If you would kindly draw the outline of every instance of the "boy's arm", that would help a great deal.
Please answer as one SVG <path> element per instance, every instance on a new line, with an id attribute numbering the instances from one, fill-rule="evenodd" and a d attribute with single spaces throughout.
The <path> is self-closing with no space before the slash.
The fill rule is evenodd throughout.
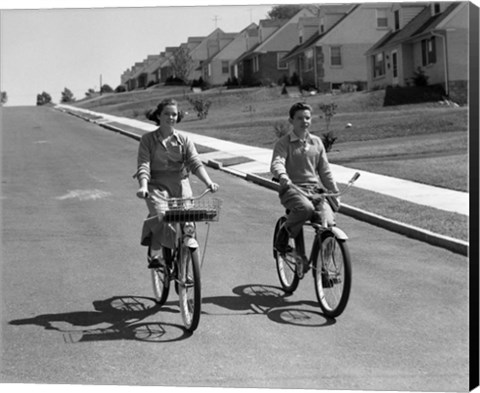
<path id="1" fill-rule="evenodd" d="M 284 142 L 283 138 L 276 143 L 273 151 L 271 163 L 270 170 L 274 177 L 275 178 L 279 179 L 281 185 L 289 184 L 290 180 L 288 174 L 287 175 L 286 165 L 287 149 Z"/>
<path id="2" fill-rule="evenodd" d="M 332 192 L 337 192 L 339 191 L 333 176 L 328 160 L 327 156 L 326 151 L 322 143 L 322 146 L 319 163 L 317 167 L 317 171 L 319 175 L 321 181 L 323 185 L 328 190 Z"/>

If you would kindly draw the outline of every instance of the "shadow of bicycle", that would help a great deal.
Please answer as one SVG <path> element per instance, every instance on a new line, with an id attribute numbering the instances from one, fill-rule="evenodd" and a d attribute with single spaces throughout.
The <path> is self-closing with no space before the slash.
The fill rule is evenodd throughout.
<path id="1" fill-rule="evenodd" d="M 191 336 L 182 326 L 168 323 L 156 322 L 141 322 L 161 309 L 152 298 L 133 296 L 117 296 L 93 302 L 94 311 L 82 311 L 53 314 L 45 314 L 30 318 L 9 321 L 9 325 L 37 325 L 49 330 L 61 332 L 66 343 L 113 340 L 134 340 L 163 343 L 182 340 Z M 177 309 L 170 308 L 168 303 L 161 308 L 162 312 L 178 313 Z"/>
<path id="2" fill-rule="evenodd" d="M 209 297 L 202 299 L 202 304 L 207 305 L 211 304 L 230 311 L 237 315 L 264 315 L 274 322 L 278 323 L 309 327 L 316 327 L 329 326 L 335 324 L 336 320 L 325 316 L 319 311 L 319 307 L 317 302 L 309 301 L 293 301 L 289 300 L 290 295 L 286 294 L 281 288 L 273 286 L 260 284 L 250 284 L 236 287 L 231 291 L 237 296 L 229 296 Z M 203 311 L 202 314 L 213 315 L 225 315 L 221 313 Z"/>

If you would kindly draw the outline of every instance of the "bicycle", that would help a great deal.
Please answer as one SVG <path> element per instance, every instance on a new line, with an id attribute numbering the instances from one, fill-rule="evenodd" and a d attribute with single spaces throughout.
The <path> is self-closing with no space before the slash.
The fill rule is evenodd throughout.
<path id="1" fill-rule="evenodd" d="M 311 250 L 310 257 L 306 260 L 305 253 L 305 245 L 303 229 L 295 239 L 289 238 L 288 251 L 284 254 L 279 253 L 275 247 L 275 239 L 280 228 L 287 219 L 288 211 L 276 221 L 274 233 L 273 255 L 276 262 L 277 273 L 282 287 L 285 292 L 291 294 L 297 289 L 299 282 L 304 277 L 304 264 L 307 264 L 307 272 L 311 267 L 313 276 L 316 295 L 319 305 L 325 315 L 333 318 L 339 316 L 344 310 L 347 304 L 351 287 L 352 274 L 350 253 L 346 242 L 348 238 L 344 231 L 335 226 L 329 226 L 324 222 L 318 222 L 314 218 L 303 225 L 313 228 L 315 233 Z M 292 184 L 290 185 L 317 204 L 323 202 L 324 198 L 338 197 L 344 194 L 361 175 L 357 172 L 343 189 L 337 193 L 317 193 L 310 196 L 300 188 Z"/>
<path id="2" fill-rule="evenodd" d="M 158 305 L 162 306 L 168 298 L 170 287 L 170 282 L 174 280 L 176 292 L 179 296 L 179 305 L 184 325 L 187 331 L 192 332 L 198 327 L 201 311 L 201 277 L 200 273 L 207 245 L 210 222 L 219 220 L 221 201 L 215 198 L 200 201 L 210 190 L 206 189 L 201 195 L 184 198 L 173 198 L 165 197 L 159 193 L 152 194 L 148 197 L 162 208 L 163 221 L 174 225 L 176 230 L 175 248 L 163 248 L 163 253 L 165 264 L 157 268 L 151 269 L 154 296 Z M 200 262 L 199 251 L 200 247 L 196 235 L 196 222 L 206 222 L 208 229 L 206 235 L 202 259 Z M 149 246 L 147 258 L 150 258 L 150 248 Z M 157 219 L 159 215 L 148 218 Z"/>

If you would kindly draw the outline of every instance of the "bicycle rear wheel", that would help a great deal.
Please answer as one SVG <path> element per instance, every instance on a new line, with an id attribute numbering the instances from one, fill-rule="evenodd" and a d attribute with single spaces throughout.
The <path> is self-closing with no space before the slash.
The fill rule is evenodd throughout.
<path id="1" fill-rule="evenodd" d="M 289 239 L 289 245 L 293 251 L 285 254 L 280 254 L 275 248 L 275 242 L 279 230 L 281 226 L 286 221 L 286 217 L 282 216 L 278 220 L 275 227 L 273 241 L 273 253 L 276 263 L 276 267 L 280 283 L 284 291 L 288 293 L 293 293 L 299 285 L 299 278 L 296 273 L 295 243 L 293 239 Z"/>
<path id="2" fill-rule="evenodd" d="M 319 305 L 325 315 L 333 318 L 339 316 L 344 310 L 347 304 L 350 293 L 351 285 L 351 263 L 349 251 L 345 240 L 337 239 L 333 233 L 329 231 L 325 231 L 321 235 L 316 237 L 313 252 L 313 268 L 314 284 Z"/>
<path id="3" fill-rule="evenodd" d="M 181 254 L 179 260 L 179 280 L 178 284 L 180 303 L 180 309 L 184 325 L 187 331 L 192 332 L 198 327 L 201 311 L 201 290 L 200 267 L 198 248 L 191 248 L 181 245 Z"/>
<path id="4" fill-rule="evenodd" d="M 165 303 L 168 297 L 170 285 L 170 277 L 167 266 L 162 266 L 154 269 L 150 269 L 152 278 L 153 290 L 156 303 L 161 306 Z M 167 255 L 165 248 L 163 251 L 165 260 L 167 261 Z"/>

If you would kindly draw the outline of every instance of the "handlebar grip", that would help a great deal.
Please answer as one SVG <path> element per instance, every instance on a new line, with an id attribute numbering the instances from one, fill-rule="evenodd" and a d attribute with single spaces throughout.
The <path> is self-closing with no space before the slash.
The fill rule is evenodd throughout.
<path id="1" fill-rule="evenodd" d="M 360 176 L 360 173 L 358 172 L 356 172 L 353 177 L 352 176 L 351 182 L 355 182 Z"/>

